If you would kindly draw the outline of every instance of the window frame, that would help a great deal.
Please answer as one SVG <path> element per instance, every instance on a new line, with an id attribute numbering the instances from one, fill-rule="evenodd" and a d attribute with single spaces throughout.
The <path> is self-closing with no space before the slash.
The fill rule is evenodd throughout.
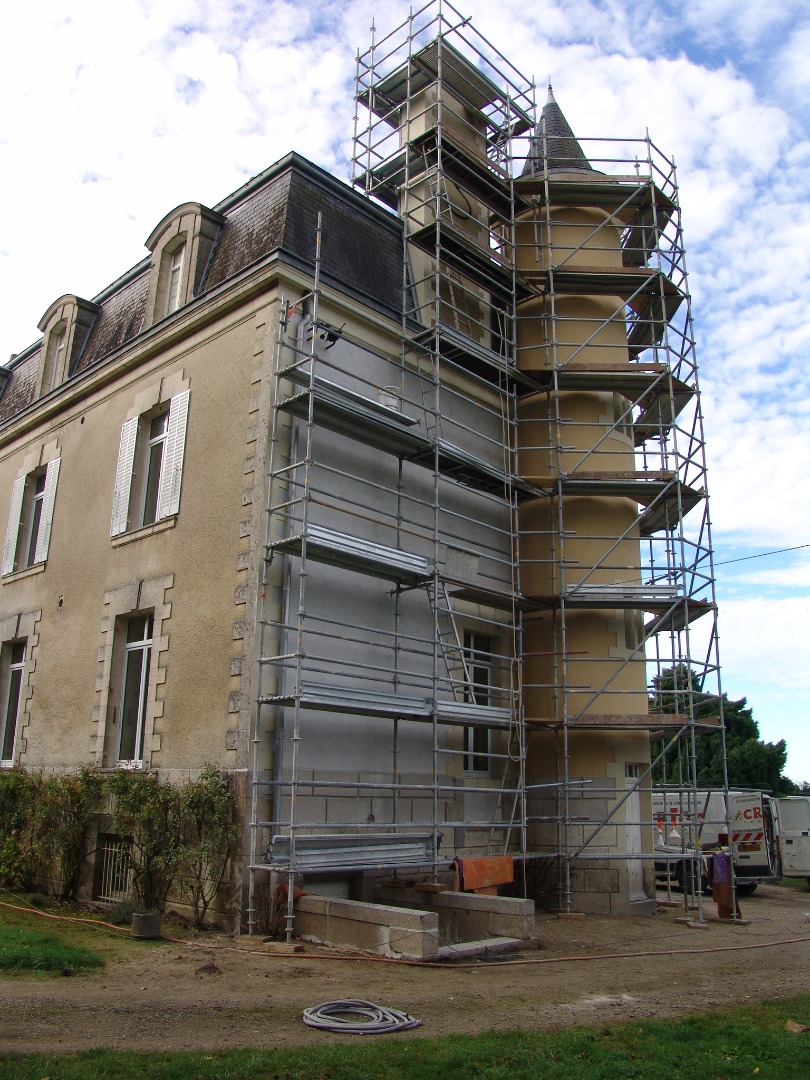
<path id="1" fill-rule="evenodd" d="M 13 484 L 0 575 L 4 577 L 45 563 L 48 557 L 61 457 L 56 457 L 43 466 L 18 477 Z M 36 492 L 37 484 L 44 475 L 43 492 Z M 37 502 L 40 510 L 37 521 Z M 20 558 L 25 550 L 25 559 Z"/>
<path id="2" fill-rule="evenodd" d="M 486 707 L 492 703 L 494 661 L 493 656 L 493 639 L 491 635 L 484 634 L 472 629 L 464 629 L 463 634 L 463 657 L 465 681 L 465 697 L 469 701 Z M 491 733 L 489 728 L 466 724 L 463 730 L 463 772 L 468 775 L 485 775 L 490 773 Z"/>
<path id="3" fill-rule="evenodd" d="M 14 765 L 23 692 L 27 659 L 27 640 L 23 638 L 1 643 L 0 649 L 0 692 L 2 692 L 2 711 L 0 715 L 0 767 L 9 768 Z M 9 744 L 9 715 L 13 713 L 13 725 Z M 22 649 L 22 655 L 20 659 L 15 660 L 15 650 Z"/>
<path id="4" fill-rule="evenodd" d="M 120 691 L 118 695 L 118 727 L 114 756 L 115 767 L 123 769 L 138 769 L 143 767 L 147 716 L 149 701 L 149 684 L 154 643 L 154 612 L 141 611 L 132 613 L 121 620 L 117 643 L 120 649 Z M 130 675 L 137 682 L 135 699 L 134 726 L 124 719 L 129 710 L 132 701 Z M 122 748 L 126 726 L 128 744 L 130 740 L 128 731 L 132 731 L 132 746 L 133 756 L 123 756 Z M 137 622 L 144 622 L 143 634 L 135 640 L 130 641 L 130 635 Z M 139 667 L 135 671 L 134 664 L 137 656 Z"/>
<path id="5" fill-rule="evenodd" d="M 164 270 L 165 280 L 164 284 L 165 294 L 163 308 L 163 318 L 175 313 L 182 305 L 183 299 L 183 280 L 185 267 L 187 244 L 184 236 L 181 242 L 165 253 L 165 261 Z"/>
<path id="6" fill-rule="evenodd" d="M 130 418 L 122 426 L 114 490 L 110 534 L 112 538 L 150 526 L 179 513 L 190 390 L 184 389 L 160 406 Z M 154 420 L 163 415 L 167 416 L 165 435 L 160 438 L 162 449 L 155 503 L 154 520 L 144 521 L 150 489 L 147 474 L 152 446 L 151 431 Z"/>

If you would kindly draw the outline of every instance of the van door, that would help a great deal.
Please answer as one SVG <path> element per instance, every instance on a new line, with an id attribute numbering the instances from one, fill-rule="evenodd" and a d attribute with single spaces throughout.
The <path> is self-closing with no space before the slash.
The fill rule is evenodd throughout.
<path id="1" fill-rule="evenodd" d="M 786 798 L 778 800 L 778 812 L 780 831 L 780 846 L 783 875 L 787 877 L 810 877 L 810 800 L 803 798 Z"/>
<path id="2" fill-rule="evenodd" d="M 741 879 L 750 878 L 769 878 L 773 872 L 768 844 L 766 839 L 761 796 L 759 793 L 745 792 L 736 793 L 732 792 L 729 795 L 729 817 L 731 825 L 731 846 L 736 876 Z"/>

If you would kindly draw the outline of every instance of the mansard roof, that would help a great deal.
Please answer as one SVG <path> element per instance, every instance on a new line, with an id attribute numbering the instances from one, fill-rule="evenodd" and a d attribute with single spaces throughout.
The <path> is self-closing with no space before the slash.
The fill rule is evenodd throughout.
<path id="1" fill-rule="evenodd" d="M 550 172 L 594 171 L 572 130 L 554 97 L 551 85 L 549 85 L 547 102 L 544 106 L 531 141 L 528 155 L 521 176 Z"/>
<path id="2" fill-rule="evenodd" d="M 193 302 L 202 299 L 270 256 L 310 274 L 314 267 L 317 219 L 319 210 L 322 215 L 321 281 L 325 284 L 378 310 L 382 314 L 398 319 L 402 309 L 402 226 L 399 220 L 301 156 L 293 153 L 258 175 L 212 209 L 225 219 Z M 147 327 L 146 312 L 151 264 L 147 257 L 94 298 L 99 313 L 71 373 L 71 377 L 98 363 L 155 326 Z M 0 425 L 33 402 L 36 390 L 36 376 L 42 344 L 41 340 L 12 360 L 8 381 L 0 399 Z"/>

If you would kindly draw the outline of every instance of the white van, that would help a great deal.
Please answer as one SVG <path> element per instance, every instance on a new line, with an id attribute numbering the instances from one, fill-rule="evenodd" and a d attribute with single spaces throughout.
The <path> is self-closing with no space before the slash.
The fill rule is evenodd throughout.
<path id="1" fill-rule="evenodd" d="M 680 885 L 686 880 L 687 862 L 677 860 L 678 853 L 690 856 L 692 866 L 699 855 L 706 857 L 721 846 L 728 845 L 731 851 L 737 888 L 741 894 L 751 894 L 760 882 L 773 880 L 775 864 L 770 806 L 771 800 L 760 791 L 731 790 L 728 794 L 728 807 L 722 790 L 700 790 L 695 793 L 688 789 L 659 787 L 652 790 L 653 816 L 657 831 L 656 854 L 661 853 L 655 864 L 657 873 L 674 874 Z M 703 868 L 701 879 L 707 875 Z"/>
<path id="2" fill-rule="evenodd" d="M 810 886 L 810 796 L 793 796 L 770 800 L 776 833 L 779 864 L 782 876 L 790 878 L 806 878 Z"/>

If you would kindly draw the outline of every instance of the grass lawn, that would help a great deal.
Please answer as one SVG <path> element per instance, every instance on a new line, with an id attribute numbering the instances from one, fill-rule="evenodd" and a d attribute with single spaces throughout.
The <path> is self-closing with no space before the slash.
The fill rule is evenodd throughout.
<path id="1" fill-rule="evenodd" d="M 71 943 L 51 932 L 39 932 L 0 924 L 0 971 L 16 971 L 71 972 L 86 971 L 103 966 L 103 961 L 99 955 L 90 949 Z"/>
<path id="2" fill-rule="evenodd" d="M 300 1049 L 138 1055 L 124 1052 L 96 1051 L 73 1056 L 33 1055 L 0 1057 L 0 1074 L 4 1080 L 214 1080 L 430 1080 L 511 1080 L 515 1078 L 566 1080 L 800 1080 L 810 1076 L 810 1033 L 795 1034 L 785 1030 L 786 1021 L 803 1022 L 810 1019 L 810 995 L 666 1021 L 650 1021 L 548 1032 L 514 1031 L 437 1039 L 351 1036 Z"/>

